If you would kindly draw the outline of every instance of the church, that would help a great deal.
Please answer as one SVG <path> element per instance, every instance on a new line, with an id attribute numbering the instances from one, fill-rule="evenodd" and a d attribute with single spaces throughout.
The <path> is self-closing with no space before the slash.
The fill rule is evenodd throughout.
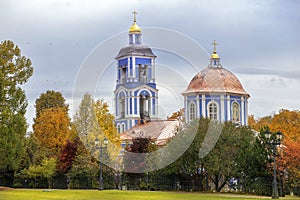
<path id="1" fill-rule="evenodd" d="M 156 56 L 152 51 L 150 47 L 142 43 L 142 30 L 137 24 L 136 15 L 135 11 L 133 24 L 129 29 L 129 44 L 121 49 L 116 57 L 117 65 L 117 75 L 116 86 L 114 91 L 115 111 L 115 121 L 118 131 L 123 139 L 131 139 L 134 137 L 150 137 L 162 142 L 171 137 L 176 133 L 177 127 L 183 123 L 187 123 L 198 118 L 208 118 L 222 122 L 230 121 L 238 125 L 247 125 L 248 107 L 248 100 L 250 96 L 244 89 L 237 77 L 231 72 L 223 67 L 216 49 L 216 41 L 213 42 L 214 50 L 210 57 L 207 67 L 195 75 L 190 82 L 186 90 L 181 93 L 184 99 L 184 116 L 182 121 L 159 119 L 158 114 L 158 104 L 159 98 L 158 89 L 155 80 L 155 62 Z"/>

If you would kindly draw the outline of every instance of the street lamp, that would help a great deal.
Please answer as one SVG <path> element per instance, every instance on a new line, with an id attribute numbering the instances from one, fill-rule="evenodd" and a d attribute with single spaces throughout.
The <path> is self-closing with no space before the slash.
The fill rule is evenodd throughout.
<path id="1" fill-rule="evenodd" d="M 108 143 L 108 139 L 106 138 L 102 139 L 104 140 L 99 140 L 99 138 L 97 138 L 96 137 L 95 142 L 96 149 L 99 149 L 100 151 L 100 169 L 99 184 L 98 190 L 103 190 L 103 180 L 102 171 L 103 153 L 103 149 L 106 148 L 107 148 Z M 103 148 L 102 143 L 104 143 L 104 147 Z"/>
<path id="2" fill-rule="evenodd" d="M 272 185 L 272 199 L 279 199 L 278 190 L 277 182 L 276 177 L 276 155 L 277 145 L 278 147 L 281 143 L 282 138 L 283 134 L 280 132 L 275 133 L 277 134 L 272 134 L 268 129 L 265 133 L 266 139 L 267 139 L 267 143 L 271 145 L 272 147 L 273 158 L 274 164 L 274 171 L 273 173 L 274 177 Z"/>

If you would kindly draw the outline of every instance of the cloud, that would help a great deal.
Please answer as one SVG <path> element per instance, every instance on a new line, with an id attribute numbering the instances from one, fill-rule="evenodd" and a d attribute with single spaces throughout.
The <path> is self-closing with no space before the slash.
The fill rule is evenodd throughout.
<path id="1" fill-rule="evenodd" d="M 187 83 L 199 71 L 207 66 L 209 57 L 212 51 L 211 43 L 215 38 L 219 44 L 217 48 L 223 66 L 239 76 L 246 90 L 251 94 L 250 104 L 250 113 L 260 116 L 267 112 L 276 111 L 285 106 L 291 108 L 297 108 L 296 100 L 300 98 L 296 93 L 300 77 L 298 54 L 300 50 L 299 26 L 300 16 L 300 1 L 281 1 L 277 0 L 267 1 L 254 0 L 238 1 L 205 0 L 201 1 L 189 0 L 183 2 L 179 0 L 168 0 L 163 3 L 159 0 L 145 1 L 136 0 L 130 1 L 103 1 L 93 0 L 89 1 L 75 0 L 30 0 L 26 1 L 10 0 L 0 1 L 0 40 L 10 39 L 20 46 L 22 53 L 33 61 L 35 70 L 34 75 L 25 87 L 30 102 L 34 103 L 39 94 L 49 89 L 61 91 L 68 101 L 72 99 L 71 95 L 78 70 L 83 61 L 97 45 L 113 35 L 126 31 L 132 23 L 132 10 L 138 10 L 138 23 L 142 28 L 149 27 L 159 27 L 176 30 L 192 38 L 203 48 L 201 52 L 182 49 L 195 59 L 195 69 L 179 71 L 189 63 L 170 54 L 163 53 L 162 50 L 156 49 L 159 55 L 157 59 L 159 65 L 170 67 L 182 74 Z M 149 43 L 155 47 L 160 39 L 159 35 L 155 35 L 156 43 L 145 30 L 143 37 L 145 42 Z M 100 87 L 96 94 L 100 97 L 107 97 L 114 85 L 104 89 Z M 118 48 L 127 43 L 127 39 L 125 36 Z M 33 113 L 34 105 L 29 105 L 29 113 Z M 175 39 L 163 42 L 171 44 L 178 41 Z M 162 91 L 161 97 L 167 94 Z"/>

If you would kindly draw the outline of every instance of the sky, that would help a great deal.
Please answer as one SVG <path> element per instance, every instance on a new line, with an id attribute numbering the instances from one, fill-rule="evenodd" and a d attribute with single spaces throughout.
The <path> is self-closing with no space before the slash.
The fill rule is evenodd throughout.
<path id="1" fill-rule="evenodd" d="M 35 115 L 34 102 L 40 95 L 48 90 L 53 90 L 61 92 L 70 106 L 70 116 L 75 113 L 80 99 L 85 92 L 89 92 L 96 98 L 102 98 L 108 102 L 113 112 L 113 92 L 116 81 L 116 63 L 114 59 L 120 49 L 128 44 L 128 31 L 133 21 L 132 11 L 137 11 L 137 23 L 142 28 L 143 38 L 143 43 L 151 47 L 156 56 L 156 80 L 159 91 L 159 109 L 161 117 L 166 117 L 183 106 L 183 98 L 181 94 L 196 73 L 207 67 L 209 61 L 209 57 L 213 50 L 212 41 L 216 40 L 218 44 L 217 49 L 223 67 L 231 71 L 238 77 L 244 88 L 250 94 L 249 105 L 249 113 L 258 118 L 276 113 L 281 109 L 299 110 L 300 100 L 300 68 L 298 59 L 300 51 L 300 1 L 292 0 L 281 1 L 277 0 L 262 1 L 258 0 L 233 0 L 229 1 L 213 0 L 164 0 L 103 1 L 99 0 L 1 0 L 0 5 L 0 41 L 11 40 L 20 47 L 22 54 L 31 59 L 34 69 L 34 74 L 24 87 L 28 100 L 28 111 L 26 116 L 31 129 L 32 119 Z"/>

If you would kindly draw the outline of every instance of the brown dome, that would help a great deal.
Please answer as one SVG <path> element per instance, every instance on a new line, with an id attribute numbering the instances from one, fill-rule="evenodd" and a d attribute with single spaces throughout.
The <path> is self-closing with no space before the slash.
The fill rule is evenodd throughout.
<path id="1" fill-rule="evenodd" d="M 191 93 L 226 93 L 244 95 L 249 96 L 249 95 L 243 88 L 240 82 L 236 76 L 234 74 L 227 70 L 221 67 L 207 67 L 207 68 L 198 73 L 191 81 L 188 87 L 183 93 L 183 95 Z"/>

